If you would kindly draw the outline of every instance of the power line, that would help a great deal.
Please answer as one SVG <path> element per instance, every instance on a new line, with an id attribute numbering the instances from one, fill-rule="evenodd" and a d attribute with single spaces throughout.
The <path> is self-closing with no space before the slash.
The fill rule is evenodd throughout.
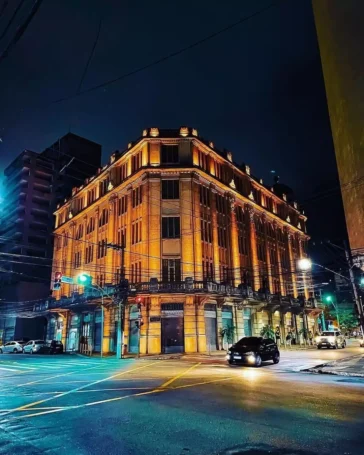
<path id="1" fill-rule="evenodd" d="M 102 19 L 101 18 L 99 22 L 97 34 L 90 53 L 83 72 L 76 93 L 77 96 L 81 91 L 81 87 L 85 78 L 95 50 L 98 42 L 101 30 L 102 23 Z"/>
<path id="2" fill-rule="evenodd" d="M 24 22 L 18 27 L 16 32 L 15 35 L 6 48 L 2 53 L 0 56 L 0 61 L 6 58 L 11 50 L 17 43 L 21 38 L 27 29 L 29 25 L 39 9 L 39 8 L 44 0 L 35 0 L 35 1 L 31 10 L 28 16 Z"/>
<path id="3" fill-rule="evenodd" d="M 152 62 L 139 67 L 129 72 L 112 79 L 86 89 L 78 93 L 61 98 L 52 102 L 51 104 L 57 104 L 77 97 L 91 92 L 115 83 L 134 75 L 184 53 L 220 35 L 265 12 L 279 4 L 281 0 L 276 1 L 250 15 L 246 16 L 203 38 L 191 44 L 166 55 Z"/>

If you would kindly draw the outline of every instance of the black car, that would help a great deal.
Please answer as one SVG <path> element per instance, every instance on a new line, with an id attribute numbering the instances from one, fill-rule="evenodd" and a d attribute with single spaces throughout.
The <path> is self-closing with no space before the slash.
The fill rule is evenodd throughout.
<path id="1" fill-rule="evenodd" d="M 64 350 L 62 341 L 57 340 L 53 340 L 51 341 L 47 341 L 44 346 L 43 345 L 39 353 L 45 353 L 54 354 L 63 353 Z"/>
<path id="2" fill-rule="evenodd" d="M 262 362 L 268 360 L 272 360 L 274 364 L 279 363 L 280 357 L 278 346 L 273 339 L 264 339 L 261 337 L 244 337 L 230 348 L 226 357 L 230 365 L 241 364 L 253 365 L 257 367 L 261 366 Z"/>

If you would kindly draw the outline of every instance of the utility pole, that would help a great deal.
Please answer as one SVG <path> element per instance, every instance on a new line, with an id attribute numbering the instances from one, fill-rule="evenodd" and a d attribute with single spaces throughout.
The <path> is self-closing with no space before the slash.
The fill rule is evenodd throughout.
<path id="1" fill-rule="evenodd" d="M 125 251 L 125 245 L 119 245 L 108 243 L 107 247 L 121 252 L 121 272 L 120 277 L 118 297 L 118 313 L 117 336 L 117 344 L 116 357 L 120 360 L 123 356 L 123 327 L 125 316 L 125 308 L 128 296 L 129 286 L 128 280 L 125 277 L 125 269 L 124 265 Z"/>
<path id="2" fill-rule="evenodd" d="M 357 307 L 360 320 L 360 326 L 362 334 L 363 337 L 364 335 L 364 318 L 363 309 L 361 301 L 361 299 L 359 296 L 355 282 L 355 279 L 353 271 L 353 267 L 352 258 L 350 253 L 348 249 L 346 241 L 344 241 L 344 247 L 346 259 L 348 264 L 350 281 L 352 288 L 353 293 L 355 302 Z"/>

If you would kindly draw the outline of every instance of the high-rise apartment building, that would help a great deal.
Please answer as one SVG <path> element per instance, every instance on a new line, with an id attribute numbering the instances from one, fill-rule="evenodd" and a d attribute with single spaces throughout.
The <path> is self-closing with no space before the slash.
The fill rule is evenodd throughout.
<path id="1" fill-rule="evenodd" d="M 79 136 L 69 133 L 61 138 L 54 144 L 41 153 L 25 150 L 4 171 L 4 191 L 0 217 L 0 299 L 1 309 L 9 302 L 12 313 L 23 305 L 13 303 L 30 301 L 47 297 L 50 291 L 50 283 L 53 248 L 54 211 L 58 203 L 71 195 L 73 187 L 79 186 L 86 177 L 94 174 L 101 164 L 101 146 Z M 31 325 L 32 320 L 22 321 L 13 317 L 2 317 L 0 313 L 0 329 L 3 324 L 3 338 L 7 339 L 15 334 L 19 337 L 25 336 L 24 327 Z"/>
<path id="2" fill-rule="evenodd" d="M 290 331 L 298 341 L 308 330 L 317 331 L 317 309 L 309 294 L 309 278 L 296 271 L 296 260 L 305 256 L 306 232 L 306 218 L 294 201 L 289 202 L 285 194 L 276 195 L 273 188 L 254 176 L 248 165 L 235 163 L 231 152 L 220 152 L 212 143 L 201 138 L 196 129 L 184 127 L 174 130 L 148 129 L 122 153 L 113 154 L 106 166 L 73 191 L 72 197 L 57 207 L 53 264 L 53 272 L 60 272 L 77 283 L 77 275 L 84 274 L 91 275 L 96 289 L 63 283 L 59 291 L 54 292 L 54 298 L 34 308 L 48 316 L 48 337 L 62 338 L 67 349 L 79 349 L 80 340 L 87 340 L 93 350 L 115 351 L 118 310 L 110 296 L 123 275 L 129 280 L 130 292 L 124 318 L 124 342 L 128 351 L 141 353 L 198 352 L 217 349 L 226 343 L 246 335 L 258 335 L 265 326 L 278 327 L 282 334 L 282 341 Z M 109 243 L 125 247 L 124 254 L 110 247 Z M 101 316 L 101 293 L 104 297 L 104 317 Z M 143 322 L 140 333 L 137 326 L 141 317 Z"/>

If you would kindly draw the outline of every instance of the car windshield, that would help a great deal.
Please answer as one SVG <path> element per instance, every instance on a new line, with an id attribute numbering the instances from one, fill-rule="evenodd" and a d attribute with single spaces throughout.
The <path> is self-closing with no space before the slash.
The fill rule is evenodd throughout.
<path id="1" fill-rule="evenodd" d="M 238 341 L 237 346 L 256 346 L 260 344 L 261 344 L 262 340 L 260 337 L 245 337 Z"/>
<path id="2" fill-rule="evenodd" d="M 330 331 L 329 331 L 322 332 L 322 335 L 325 336 L 336 336 L 334 335 L 338 332 Z"/>

